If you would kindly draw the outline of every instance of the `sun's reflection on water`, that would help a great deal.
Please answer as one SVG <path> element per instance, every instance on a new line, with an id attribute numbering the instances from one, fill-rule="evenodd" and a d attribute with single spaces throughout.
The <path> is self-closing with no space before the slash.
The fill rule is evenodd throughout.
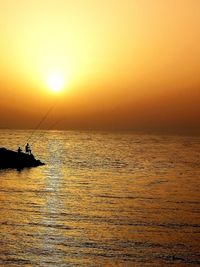
<path id="1" fill-rule="evenodd" d="M 5 172 L 0 172 L 0 232 L 1 236 L 0 245 L 0 258 L 5 266 L 19 266 L 23 263 L 29 266 L 96 266 L 112 266 L 113 262 L 120 266 L 131 266 L 135 259 L 139 265 L 145 263 L 155 266 L 171 264 L 174 260 L 174 252 L 177 256 L 177 263 L 197 263 L 198 239 L 196 231 L 199 225 L 198 211 L 199 199 L 198 181 L 199 175 L 200 145 L 199 138 L 138 135 L 134 135 L 69 132 L 46 132 L 44 142 L 36 144 L 33 149 L 35 156 L 44 161 L 47 165 L 37 168 L 25 169 L 20 172 L 9 170 Z M 8 144 L 13 147 L 17 140 L 22 139 L 24 133 L 16 131 L 16 140 L 11 139 L 8 132 Z M 6 131 L 0 132 L 5 141 Z M 189 142 L 190 146 L 184 146 Z"/>

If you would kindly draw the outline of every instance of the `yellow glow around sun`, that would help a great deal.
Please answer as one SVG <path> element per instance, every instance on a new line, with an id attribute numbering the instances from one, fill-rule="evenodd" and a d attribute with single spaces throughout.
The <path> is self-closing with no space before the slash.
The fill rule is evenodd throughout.
<path id="1" fill-rule="evenodd" d="M 47 85 L 50 91 L 54 93 L 58 93 L 63 90 L 64 86 L 64 78 L 62 74 L 57 72 L 56 72 L 49 74 L 49 76 L 47 78 Z"/>

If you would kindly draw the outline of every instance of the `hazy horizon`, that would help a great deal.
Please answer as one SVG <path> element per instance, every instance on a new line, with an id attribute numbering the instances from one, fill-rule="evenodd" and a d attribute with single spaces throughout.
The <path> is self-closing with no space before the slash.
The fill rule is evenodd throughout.
<path id="1" fill-rule="evenodd" d="M 154 1 L 147 0 L 135 1 L 84 1 L 23 1 L 18 2 L 9 0 L 5 2 L 0 0 L 1 11 L 0 46 L 0 128 L 9 128 L 34 129 L 51 106 L 55 107 L 40 128 L 49 128 L 52 124 L 57 123 L 53 128 L 66 130 L 75 129 L 80 130 L 152 131 L 191 132 L 200 132 L 200 52 L 199 48 L 200 42 L 200 2 L 194 0 Z M 63 90 L 58 93 L 51 93 L 51 85 L 46 81 L 56 71 L 63 79 Z"/>

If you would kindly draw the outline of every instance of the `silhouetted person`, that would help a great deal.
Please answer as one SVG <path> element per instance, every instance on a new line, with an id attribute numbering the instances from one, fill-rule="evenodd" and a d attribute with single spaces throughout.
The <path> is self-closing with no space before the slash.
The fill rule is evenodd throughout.
<path id="1" fill-rule="evenodd" d="M 17 151 L 19 155 L 22 151 L 21 147 L 20 148 L 19 146 Z"/>
<path id="2" fill-rule="evenodd" d="M 27 154 L 31 154 L 31 152 L 29 144 L 27 143 L 25 147 L 25 151 Z"/>

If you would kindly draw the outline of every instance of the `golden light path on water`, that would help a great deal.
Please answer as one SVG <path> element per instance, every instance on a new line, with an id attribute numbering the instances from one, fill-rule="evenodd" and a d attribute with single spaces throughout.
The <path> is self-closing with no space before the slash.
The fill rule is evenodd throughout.
<path id="1" fill-rule="evenodd" d="M 159 135 L 117 134 L 105 132 L 49 131 L 43 131 L 41 141 L 36 143 L 32 148 L 33 153 L 47 164 L 42 167 L 26 169 L 19 172 L 10 170 L 0 172 L 0 265 L 5 266 L 152 266 L 165 266 L 169 264 L 177 266 L 199 265 L 199 230 L 200 224 L 199 207 L 200 143 L 200 138 L 196 136 L 179 136 Z M 24 141 L 30 135 L 30 131 L 22 131 L 0 130 L 0 147 L 6 144 L 8 148 L 15 149 L 17 144 Z M 35 137 L 42 134 L 38 132 Z"/>

